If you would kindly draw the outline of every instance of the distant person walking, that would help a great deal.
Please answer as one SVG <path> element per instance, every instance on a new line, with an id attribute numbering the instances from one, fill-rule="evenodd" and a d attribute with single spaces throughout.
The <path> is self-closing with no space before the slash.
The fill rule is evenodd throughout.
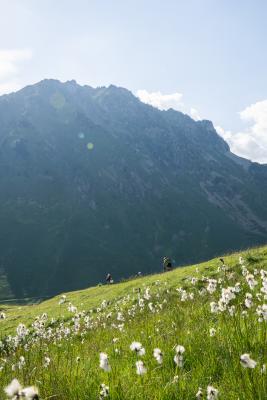
<path id="1" fill-rule="evenodd" d="M 172 270 L 172 265 L 171 260 L 170 258 L 165 256 L 163 259 L 163 271 L 166 272 Z"/>
<path id="2" fill-rule="evenodd" d="M 112 284 L 114 282 L 110 273 L 108 273 L 106 277 L 106 281 L 108 284 Z"/>

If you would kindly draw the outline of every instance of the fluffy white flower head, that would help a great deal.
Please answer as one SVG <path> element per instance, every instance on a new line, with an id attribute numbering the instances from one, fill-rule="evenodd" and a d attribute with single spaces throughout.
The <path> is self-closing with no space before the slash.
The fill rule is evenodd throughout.
<path id="1" fill-rule="evenodd" d="M 156 360 L 159 364 L 162 364 L 163 360 L 163 354 L 159 348 L 155 348 L 153 352 L 153 355 Z"/>
<path id="2" fill-rule="evenodd" d="M 196 399 L 198 400 L 202 400 L 203 398 L 203 392 L 202 388 L 199 388 L 197 393 L 196 394 Z"/>
<path id="3" fill-rule="evenodd" d="M 131 351 L 135 351 L 139 356 L 141 356 L 145 354 L 145 350 L 140 342 L 135 342 L 135 341 L 131 343 L 130 348 Z"/>
<path id="4" fill-rule="evenodd" d="M 182 355 L 185 351 L 185 350 L 184 346 L 180 345 L 177 345 L 175 349 L 176 353 L 180 355 Z"/>
<path id="5" fill-rule="evenodd" d="M 109 372 L 111 369 L 110 364 L 109 366 L 108 355 L 105 353 L 101 352 L 100 355 L 100 368 L 107 372 Z"/>
<path id="6" fill-rule="evenodd" d="M 32 386 L 31 387 L 27 387 L 22 390 L 20 395 L 23 399 L 28 400 L 37 400 L 39 399 L 39 395 L 38 390 L 36 387 Z"/>
<path id="7" fill-rule="evenodd" d="M 143 361 L 140 360 L 136 362 L 136 373 L 139 375 L 144 375 L 147 371 L 147 370 L 144 365 Z"/>
<path id="8" fill-rule="evenodd" d="M 212 386 L 208 386 L 207 389 L 207 400 L 216 400 L 218 398 L 218 394 L 219 394 L 218 390 Z"/>
<path id="9" fill-rule="evenodd" d="M 21 392 L 22 387 L 17 379 L 13 379 L 11 382 L 4 390 L 6 394 L 9 398 L 12 398 L 19 395 L 20 390 Z"/>
<path id="10" fill-rule="evenodd" d="M 240 360 L 241 365 L 245 368 L 251 368 L 251 369 L 255 368 L 255 367 L 257 363 L 257 362 L 252 359 L 251 359 L 249 354 L 245 353 L 246 354 L 241 355 Z"/>

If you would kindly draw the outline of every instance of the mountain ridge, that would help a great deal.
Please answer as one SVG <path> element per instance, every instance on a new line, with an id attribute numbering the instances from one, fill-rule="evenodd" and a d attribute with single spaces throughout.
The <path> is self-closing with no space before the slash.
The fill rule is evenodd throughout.
<path id="1" fill-rule="evenodd" d="M 211 121 L 197 121 L 176 110 L 161 111 L 143 103 L 128 90 L 112 85 L 95 89 L 87 85 L 81 86 L 74 81 L 43 80 L 39 83 L 25 87 L 18 92 L 0 97 L 0 178 L 1 190 L 0 233 L 1 247 L 0 266 L 4 270 L 13 293 L 17 297 L 52 294 L 65 290 L 77 289 L 99 282 L 108 271 L 119 278 L 135 274 L 140 270 L 150 272 L 159 270 L 161 257 L 168 254 L 177 265 L 199 261 L 224 252 L 267 242 L 267 187 L 261 183 L 267 181 L 267 167 L 241 158 L 231 153 L 228 144 L 218 135 Z"/>

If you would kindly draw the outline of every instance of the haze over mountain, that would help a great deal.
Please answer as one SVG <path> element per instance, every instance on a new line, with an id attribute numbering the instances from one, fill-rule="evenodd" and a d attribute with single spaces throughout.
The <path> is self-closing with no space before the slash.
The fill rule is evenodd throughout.
<path id="1" fill-rule="evenodd" d="M 18 92 L 0 97 L 0 270 L 14 296 L 39 296 L 84 287 L 101 281 L 108 271 L 117 279 L 138 273 L 159 270 L 162 256 L 169 255 L 177 265 L 199 261 L 227 251 L 267 242 L 267 166 L 250 162 L 231 153 L 228 145 L 217 133 L 210 121 L 195 121 L 188 116 L 173 110 L 161 111 L 143 103 L 126 89 L 113 86 L 96 88 L 78 85 L 74 80 L 64 83 L 55 80 L 44 80 L 37 84 L 26 87 Z"/>

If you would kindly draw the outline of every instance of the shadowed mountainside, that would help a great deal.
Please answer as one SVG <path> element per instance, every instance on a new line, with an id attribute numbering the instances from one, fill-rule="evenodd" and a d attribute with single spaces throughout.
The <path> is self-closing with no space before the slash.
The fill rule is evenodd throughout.
<path id="1" fill-rule="evenodd" d="M 95 88 L 78 85 L 74 80 L 64 83 L 54 80 L 45 80 L 12 94 L 0 96 L 0 247 L 0 267 L 4 272 L 14 295 L 18 297 L 50 294 L 84 287 L 99 282 L 108 271 L 116 278 L 132 275 L 139 271 L 148 272 L 159 270 L 162 255 L 170 255 L 177 265 L 196 262 L 223 252 L 266 242 L 267 228 L 267 167 L 238 157 L 231 153 L 227 144 L 217 133 L 210 121 L 194 121 L 188 116 L 174 110 L 160 111 L 141 102 L 128 90 L 114 86 Z"/>

